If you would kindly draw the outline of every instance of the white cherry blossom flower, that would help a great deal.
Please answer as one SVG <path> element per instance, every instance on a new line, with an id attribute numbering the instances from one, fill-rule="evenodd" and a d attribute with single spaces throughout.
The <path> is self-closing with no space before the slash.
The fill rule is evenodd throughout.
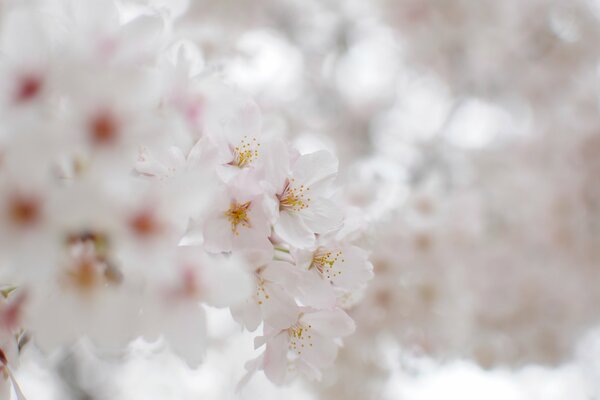
<path id="1" fill-rule="evenodd" d="M 365 284 L 373 275 L 373 267 L 368 258 L 368 253 L 364 250 L 354 245 L 332 241 L 322 240 L 314 251 L 304 250 L 293 250 L 294 258 L 298 266 L 303 270 L 331 284 L 332 287 L 348 290 L 356 289 Z"/>
<path id="2" fill-rule="evenodd" d="M 286 290 L 289 286 L 288 282 L 289 278 L 285 271 L 288 267 L 287 263 L 279 261 L 272 261 L 266 265 L 257 269 L 254 273 L 255 277 L 255 291 L 252 297 L 246 301 L 243 305 L 232 308 L 232 314 L 236 320 L 240 322 L 244 327 L 250 331 L 256 330 L 261 322 L 274 329 L 282 329 L 288 326 L 297 319 L 299 312 L 299 308 L 296 303 L 290 292 Z"/>
<path id="3" fill-rule="evenodd" d="M 342 227 L 343 215 L 340 209 L 331 198 L 331 190 L 330 185 L 337 172 L 338 166 L 337 160 L 328 151 L 318 151 L 318 152 L 302 155 L 289 162 L 290 166 L 281 163 L 273 168 L 279 169 L 269 174 L 271 181 L 267 183 L 274 191 L 277 201 L 272 204 L 273 213 L 277 215 L 274 230 L 279 237 L 293 246 L 299 248 L 308 248 L 313 246 L 316 238 L 314 234 L 326 234 Z"/>
<path id="4" fill-rule="evenodd" d="M 267 377 L 275 383 L 281 384 L 287 381 L 289 372 L 295 370 L 314 379 L 320 379 L 321 375 L 320 370 L 331 366 L 336 356 L 339 345 L 336 339 L 352 334 L 355 328 L 354 322 L 346 313 L 339 309 L 325 310 L 319 310 L 305 309 L 300 315 L 297 321 L 285 329 L 265 332 L 265 336 L 257 338 L 255 342 L 258 347 L 266 345 L 264 353 L 254 367 L 258 369 L 263 369 Z M 255 371 L 249 370 L 250 375 Z"/>
<path id="5" fill-rule="evenodd" d="M 272 252 L 272 245 L 269 239 L 271 228 L 264 207 L 264 196 L 253 189 L 253 184 L 247 180 L 245 176 L 241 176 L 236 181 L 226 187 L 215 199 L 214 204 L 204 224 L 204 247 L 211 252 L 229 252 L 234 250 L 265 254 Z"/>

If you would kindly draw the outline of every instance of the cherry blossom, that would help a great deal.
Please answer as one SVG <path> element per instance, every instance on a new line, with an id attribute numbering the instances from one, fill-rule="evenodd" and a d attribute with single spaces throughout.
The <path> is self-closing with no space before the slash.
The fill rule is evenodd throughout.
<path id="1" fill-rule="evenodd" d="M 355 325 L 342 309 L 344 296 L 361 288 L 372 275 L 366 252 L 347 242 L 333 241 L 344 226 L 345 204 L 337 199 L 334 184 L 339 161 L 326 149 L 302 155 L 283 129 L 275 129 L 264 120 L 260 104 L 206 64 L 203 44 L 179 31 L 175 21 L 187 14 L 188 2 L 54 0 L 46 2 L 3 2 L 0 11 L 0 116 L 0 279 L 0 390 L 7 391 L 9 381 L 20 400 L 25 398 L 14 378 L 22 345 L 34 346 L 45 354 L 68 347 L 85 337 L 102 351 L 120 352 L 134 340 L 162 341 L 193 368 L 202 362 L 208 345 L 205 307 L 226 308 L 243 328 L 253 332 L 262 329 L 266 352 L 260 367 L 276 385 L 288 380 L 288 362 L 309 379 L 320 379 L 321 369 L 332 366 L 341 338 L 350 334 Z M 304 345 L 307 353 L 294 352 Z"/>
<path id="2" fill-rule="evenodd" d="M 260 357 L 260 362 L 254 367 L 264 370 L 267 377 L 276 383 L 284 383 L 288 377 L 289 372 L 295 369 L 306 375 L 319 379 L 321 369 L 332 365 L 336 355 L 338 347 L 335 339 L 350 335 L 355 329 L 354 322 L 346 313 L 339 309 L 321 310 L 304 309 L 297 320 L 285 329 L 268 332 L 262 337 L 258 337 L 255 343 L 259 347 L 265 345 L 265 351 Z"/>
<path id="3" fill-rule="evenodd" d="M 272 180 L 267 184 L 274 190 L 277 201 L 272 205 L 272 212 L 277 215 L 274 230 L 277 235 L 293 246 L 300 248 L 311 247 L 315 241 L 315 234 L 326 234 L 338 229 L 342 226 L 343 215 L 331 198 L 331 183 L 337 172 L 338 166 L 337 160 L 327 151 L 320 151 L 314 153 L 301 155 L 293 159 L 284 160 L 276 166 L 276 170 L 268 177 Z"/>

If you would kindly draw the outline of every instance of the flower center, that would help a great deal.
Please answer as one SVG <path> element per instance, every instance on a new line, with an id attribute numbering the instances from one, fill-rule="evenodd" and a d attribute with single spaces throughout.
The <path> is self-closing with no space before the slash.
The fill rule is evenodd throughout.
<path id="1" fill-rule="evenodd" d="M 293 185 L 294 179 L 292 179 L 287 181 L 283 191 L 278 197 L 280 205 L 280 210 L 300 211 L 306 208 L 310 205 L 311 199 L 308 195 L 310 188 L 306 188 L 304 185 L 300 185 L 300 187 L 294 187 Z"/>
<path id="2" fill-rule="evenodd" d="M 314 268 L 319 272 L 322 277 L 327 279 L 331 279 L 337 276 L 341 275 L 342 271 L 336 270 L 334 267 L 338 260 L 344 262 L 345 260 L 339 258 L 342 257 L 342 251 L 340 250 L 334 253 L 335 252 L 322 248 L 320 248 L 314 253 L 312 262 L 309 269 Z"/>
<path id="3" fill-rule="evenodd" d="M 18 102 L 26 102 L 34 98 L 41 91 L 42 85 L 42 80 L 38 77 L 34 75 L 28 75 L 21 78 L 16 92 L 15 97 Z"/>
<path id="4" fill-rule="evenodd" d="M 80 234 L 70 235 L 67 240 L 67 249 L 69 252 L 69 265 L 67 276 L 70 284 L 83 291 L 90 291 L 99 285 L 107 283 L 112 284 L 117 284 L 121 282 L 123 278 L 121 272 L 115 267 L 111 263 L 107 256 L 108 251 L 107 246 L 108 242 L 105 235 L 93 233 L 85 232 Z"/>
<path id="5" fill-rule="evenodd" d="M 225 215 L 229 221 L 231 225 L 231 230 L 235 235 L 239 235 L 238 226 L 240 225 L 249 228 L 251 226 L 248 214 L 251 203 L 250 201 L 241 204 L 236 202 L 237 201 L 232 201 L 229 210 L 225 212 Z"/>
<path id="6" fill-rule="evenodd" d="M 248 137 L 244 136 L 241 141 L 239 145 L 233 148 L 233 152 L 234 158 L 229 164 L 242 168 L 250 166 L 257 159 L 259 155 L 259 151 L 260 143 L 258 143 L 256 138 L 248 139 Z"/>
<path id="7" fill-rule="evenodd" d="M 196 274 L 194 269 L 191 266 L 184 269 L 181 276 L 181 280 L 179 294 L 180 292 L 181 297 L 189 299 L 196 299 L 200 294 L 200 286 L 198 282 Z"/>
<path id="8" fill-rule="evenodd" d="M 129 226 L 132 231 L 136 234 L 141 237 L 149 237 L 157 233 L 161 230 L 161 226 L 153 212 L 150 210 L 145 209 L 141 211 L 136 213 L 129 219 Z"/>
<path id="9" fill-rule="evenodd" d="M 313 346 L 312 339 L 312 335 L 310 334 L 312 326 L 310 325 L 306 326 L 298 322 L 286 330 L 290 339 L 289 349 L 295 352 L 299 356 L 301 355 L 303 350 L 306 346 L 311 347 Z"/>
<path id="10" fill-rule="evenodd" d="M 258 305 L 261 305 L 266 301 L 270 299 L 270 297 L 265 287 L 265 283 L 266 283 L 264 279 L 258 276 L 257 281 L 256 297 Z"/>
<path id="11" fill-rule="evenodd" d="M 101 112 L 92 118 L 89 124 L 90 135 L 93 142 L 98 145 L 108 145 L 115 142 L 119 133 L 118 121 L 108 112 Z"/>
<path id="12" fill-rule="evenodd" d="M 39 220 L 41 216 L 41 206 L 40 202 L 37 198 L 28 196 L 17 195 L 9 199 L 8 209 L 8 213 L 11 220 L 15 225 L 24 226 L 28 226 L 33 224 Z"/>

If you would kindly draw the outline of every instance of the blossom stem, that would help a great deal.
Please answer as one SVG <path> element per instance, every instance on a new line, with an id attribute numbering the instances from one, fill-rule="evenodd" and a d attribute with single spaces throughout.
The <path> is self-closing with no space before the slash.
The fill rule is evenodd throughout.
<path id="1" fill-rule="evenodd" d="M 274 249 L 281 252 L 285 253 L 290 254 L 290 251 L 289 250 L 282 247 L 276 246 L 275 245 Z"/>

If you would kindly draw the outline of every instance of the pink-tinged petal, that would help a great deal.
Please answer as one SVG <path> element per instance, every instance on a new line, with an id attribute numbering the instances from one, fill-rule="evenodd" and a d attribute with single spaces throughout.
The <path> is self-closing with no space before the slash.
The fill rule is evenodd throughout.
<path id="1" fill-rule="evenodd" d="M 262 313 L 261 308 L 254 298 L 247 300 L 244 304 L 236 306 L 231 307 L 231 313 L 233 318 L 250 332 L 254 331 L 258 328 L 262 321 Z"/>
<path id="2" fill-rule="evenodd" d="M 280 385 L 284 383 L 287 372 L 287 355 L 289 340 L 287 332 L 282 332 L 267 341 L 266 349 L 264 355 L 264 371 L 267 378 L 276 384 Z"/>
<path id="3" fill-rule="evenodd" d="M 312 262 L 314 252 L 312 250 L 297 249 L 293 249 L 291 252 L 293 258 L 297 267 L 302 270 L 308 270 Z"/>
<path id="4" fill-rule="evenodd" d="M 266 336 L 258 336 L 254 338 L 254 348 L 255 350 L 265 345 L 267 342 L 268 337 Z"/>
<path id="5" fill-rule="evenodd" d="M 261 235 L 265 235 L 269 236 L 271 232 L 271 226 L 265 207 L 263 196 L 261 195 L 254 197 L 251 201 L 251 206 L 248 215 L 252 225 L 252 229 L 254 234 Z M 256 185 L 253 181 L 252 183 L 248 183 L 253 189 L 251 190 L 256 190 Z"/>
<path id="6" fill-rule="evenodd" d="M 246 220 L 236 226 L 237 234 L 232 234 L 232 244 L 234 250 L 243 250 L 252 252 L 247 255 L 255 259 L 259 259 L 272 258 L 273 247 L 269 239 L 271 232 L 271 227 L 263 208 L 262 196 L 251 197 L 250 199 L 240 200 L 243 196 L 234 193 L 234 197 L 238 204 L 248 204 Z M 236 182 L 239 182 L 236 178 Z"/>
<path id="7" fill-rule="evenodd" d="M 297 370 L 304 376 L 311 380 L 321 381 L 322 375 L 321 371 L 317 368 L 307 363 L 301 358 L 297 360 L 296 365 Z"/>
<path id="8" fill-rule="evenodd" d="M 308 248 L 314 245 L 315 239 L 314 234 L 303 221 L 299 215 L 293 212 L 284 211 L 280 213 L 280 217 L 274 228 L 275 233 L 282 239 L 297 248 Z"/>
<path id="9" fill-rule="evenodd" d="M 307 343 L 302 349 L 300 356 L 306 363 L 315 368 L 323 368 L 331 366 L 334 362 L 337 355 L 338 347 L 332 338 L 324 337 L 314 331 L 311 336 L 310 343 Z"/>
<path id="10" fill-rule="evenodd" d="M 342 309 L 335 309 L 333 310 L 322 310 L 304 314 L 301 319 L 305 325 L 310 325 L 314 331 L 319 333 L 324 336 L 333 337 L 340 337 L 349 335 L 353 333 L 355 329 L 355 323 Z"/>
<path id="11" fill-rule="evenodd" d="M 298 276 L 296 269 L 294 265 L 288 262 L 282 261 L 272 261 L 262 270 L 260 275 L 264 279 L 268 281 L 277 283 L 285 287 L 289 287 L 296 284 Z"/>
<path id="12" fill-rule="evenodd" d="M 258 106 L 255 102 L 249 100 L 244 103 L 239 105 L 234 114 L 233 117 L 226 121 L 221 122 L 222 132 L 230 143 L 237 145 L 237 142 L 245 136 L 260 138 L 262 127 L 262 118 L 260 110 Z"/>
<path id="13" fill-rule="evenodd" d="M 233 234 L 230 223 L 226 218 L 219 215 L 206 220 L 203 231 L 204 241 L 204 246 L 207 251 L 216 253 L 221 252 L 228 252 L 232 250 L 232 240 Z"/>
<path id="14" fill-rule="evenodd" d="M 265 295 L 260 298 L 262 309 L 265 324 L 267 324 L 274 329 L 285 329 L 292 325 L 297 319 L 300 311 L 294 300 L 289 293 L 277 284 L 264 284 Z M 267 294 L 270 298 L 265 298 Z"/>
<path id="15" fill-rule="evenodd" d="M 321 198 L 315 198 L 310 204 L 310 206 L 299 212 L 299 214 L 306 226 L 312 231 L 316 233 L 323 234 L 334 231 L 342 227 L 343 221 L 343 214 L 339 206 L 327 199 Z"/>
<path id="16" fill-rule="evenodd" d="M 245 363 L 246 374 L 242 377 L 236 386 L 236 391 L 235 389 L 236 394 L 240 392 L 251 379 L 261 366 L 264 365 L 264 354 L 262 354 L 257 357 Z"/>
<path id="17" fill-rule="evenodd" d="M 244 226 L 238 225 L 237 230 L 239 234 L 233 236 L 233 240 L 232 242 L 235 248 L 239 249 L 258 248 L 262 250 L 271 250 L 272 246 L 268 238 L 269 235 L 252 228 L 249 228 Z"/>
<path id="18" fill-rule="evenodd" d="M 280 192 L 283 188 L 290 174 L 290 156 L 287 144 L 284 141 L 276 139 L 266 144 L 263 161 L 263 185 L 267 193 L 274 195 Z"/>
<path id="19" fill-rule="evenodd" d="M 269 224 L 273 224 L 278 220 L 280 212 L 279 209 L 279 200 L 274 196 L 265 197 L 264 207 L 265 211 L 265 216 Z"/>
<path id="20" fill-rule="evenodd" d="M 302 273 L 298 282 L 299 300 L 303 305 L 318 308 L 323 308 L 327 309 L 333 307 L 336 302 L 336 295 L 330 283 L 322 278 L 316 270 L 309 270 Z"/>
<path id="21" fill-rule="evenodd" d="M 334 177 L 338 170 L 338 161 L 330 152 L 323 150 L 318 152 L 301 155 L 292 167 L 292 173 L 296 185 L 304 185 L 308 187 L 311 187 L 324 181 L 328 181 Z"/>
<path id="22" fill-rule="evenodd" d="M 228 183 L 232 181 L 240 174 L 241 170 L 237 167 L 229 165 L 219 165 L 217 166 L 216 167 L 216 171 L 218 176 L 224 183 Z"/>
<path id="23" fill-rule="evenodd" d="M 338 247 L 327 247 L 326 250 L 334 254 L 336 259 L 331 267 L 328 271 L 329 280 L 337 287 L 347 289 L 352 289 L 362 285 L 372 278 L 373 274 L 373 266 L 368 260 L 368 253 L 364 250 L 358 247 L 349 245 Z"/>
<path id="24" fill-rule="evenodd" d="M 207 163 L 207 160 L 212 160 L 214 164 L 214 159 L 216 151 L 216 147 L 208 138 L 203 137 L 198 140 L 193 146 L 190 150 L 187 156 L 187 161 L 190 167 L 193 167 Z"/>

